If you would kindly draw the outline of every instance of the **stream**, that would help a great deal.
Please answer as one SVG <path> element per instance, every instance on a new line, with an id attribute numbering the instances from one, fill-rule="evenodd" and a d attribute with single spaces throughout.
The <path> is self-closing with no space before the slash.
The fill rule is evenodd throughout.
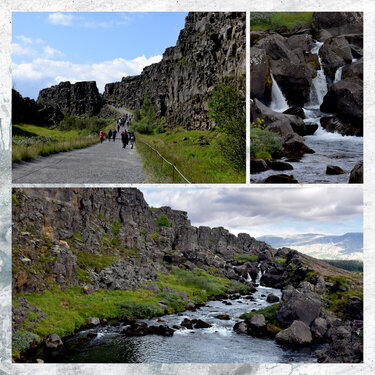
<path id="1" fill-rule="evenodd" d="M 201 319 L 211 324 L 211 328 L 189 330 L 183 327 L 175 331 L 172 337 L 153 335 L 137 337 L 128 337 L 121 333 L 127 325 L 122 323 L 115 326 L 107 325 L 107 326 L 83 330 L 72 336 L 63 340 L 66 353 L 60 362 L 69 363 L 230 363 L 260 363 L 269 362 L 278 363 L 301 362 L 316 362 L 315 351 L 323 346 L 317 345 L 294 350 L 284 348 L 271 339 L 259 339 L 243 334 L 238 334 L 233 331 L 233 327 L 242 313 L 271 305 L 266 300 L 267 295 L 271 293 L 281 297 L 281 290 L 259 286 L 253 295 L 254 301 L 238 295 L 233 299 L 221 301 L 209 301 L 206 305 L 195 311 L 190 311 L 144 320 L 149 325 L 165 324 L 170 327 L 180 324 L 184 318 L 193 319 Z M 88 342 L 81 339 L 92 331 L 98 335 Z M 231 320 L 221 320 L 214 317 L 219 314 L 229 314 Z M 224 301 L 232 303 L 228 306 Z"/>
<path id="2" fill-rule="evenodd" d="M 290 171 L 283 171 L 279 172 L 271 170 L 251 175 L 251 183 L 261 183 L 269 176 L 279 173 L 283 173 L 292 174 L 299 183 L 348 183 L 351 171 L 357 163 L 363 159 L 363 137 L 349 136 L 343 136 L 338 133 L 330 133 L 320 126 L 320 118 L 330 114 L 322 113 L 319 109 L 324 97 L 328 90 L 327 79 L 322 68 L 317 71 L 317 76 L 313 79 L 309 102 L 305 104 L 304 109 L 306 118 L 303 122 L 318 124 L 318 130 L 311 136 L 305 136 L 305 144 L 316 152 L 313 154 L 305 154 L 299 162 L 287 162 L 295 168 Z M 277 112 L 283 112 L 289 107 L 283 94 L 275 79 L 271 75 L 272 81 L 272 100 L 270 108 Z M 345 173 L 340 175 L 326 175 L 326 165 L 333 165 L 341 167 Z M 319 42 L 315 42 L 310 52 L 318 55 L 319 63 L 321 63 L 319 54 L 319 50 L 323 43 Z M 342 67 L 336 71 L 335 79 L 335 83 L 341 80 Z M 284 161 L 288 158 L 281 158 L 280 160 Z M 353 62 L 357 61 L 353 58 Z"/>

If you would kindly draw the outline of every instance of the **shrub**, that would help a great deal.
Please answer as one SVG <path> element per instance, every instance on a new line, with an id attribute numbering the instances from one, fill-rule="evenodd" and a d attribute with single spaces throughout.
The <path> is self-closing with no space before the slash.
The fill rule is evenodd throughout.
<path id="1" fill-rule="evenodd" d="M 28 348 L 33 341 L 38 342 L 39 342 L 40 338 L 39 336 L 31 332 L 25 331 L 19 331 L 21 330 L 14 332 L 12 336 L 12 347 L 15 352 L 19 352 L 23 350 Z"/>
<path id="2" fill-rule="evenodd" d="M 161 314 L 161 310 L 154 304 L 150 304 L 140 303 L 132 301 L 125 301 L 120 304 L 121 309 L 121 315 L 124 316 L 131 316 L 141 318 L 150 318 L 156 315 L 160 315 Z"/>
<path id="3" fill-rule="evenodd" d="M 255 255 L 245 254 L 236 254 L 235 256 L 234 254 L 234 259 L 240 261 L 246 262 L 247 261 L 251 262 L 252 261 L 256 261 L 260 258 L 259 257 Z"/>
<path id="4" fill-rule="evenodd" d="M 171 227 L 171 224 L 168 218 L 164 213 L 163 215 L 162 215 L 158 218 L 157 223 L 158 227 L 163 227 L 163 226 L 167 227 Z"/>
<path id="5" fill-rule="evenodd" d="M 211 100 L 207 103 L 210 109 L 209 116 L 215 123 L 219 131 L 225 134 L 225 138 L 220 143 L 220 148 L 224 157 L 231 163 L 234 169 L 240 171 L 245 169 L 246 165 L 246 97 L 245 80 L 243 76 L 239 81 L 232 77 L 226 77 L 223 81 L 218 83 L 212 92 Z"/>
<path id="6" fill-rule="evenodd" d="M 243 314 L 239 317 L 246 320 L 250 319 L 253 315 L 258 314 L 262 314 L 265 318 L 268 321 L 273 324 L 276 324 L 276 312 L 281 304 L 277 303 L 255 311 L 248 313 Z"/>
<path id="7" fill-rule="evenodd" d="M 271 156 L 278 152 L 282 151 L 283 147 L 283 139 L 278 134 L 271 132 L 267 130 L 263 130 L 258 128 L 251 128 L 251 146 L 250 150 L 251 156 L 256 158 L 262 156 L 267 156 L 268 159 L 271 154 Z"/>

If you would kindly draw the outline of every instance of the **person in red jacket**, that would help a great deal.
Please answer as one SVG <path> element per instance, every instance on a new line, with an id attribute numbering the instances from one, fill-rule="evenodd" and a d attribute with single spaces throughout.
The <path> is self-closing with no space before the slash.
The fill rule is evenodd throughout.
<path id="1" fill-rule="evenodd" d="M 100 142 L 103 143 L 104 137 L 104 132 L 102 131 L 101 130 L 99 136 L 100 138 Z"/>

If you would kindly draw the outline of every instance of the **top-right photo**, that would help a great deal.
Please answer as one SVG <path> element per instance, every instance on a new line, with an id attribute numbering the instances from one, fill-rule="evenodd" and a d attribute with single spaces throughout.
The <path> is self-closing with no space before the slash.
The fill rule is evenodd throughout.
<path id="1" fill-rule="evenodd" d="M 250 16 L 251 38 L 250 62 L 251 111 L 251 148 L 250 179 L 251 183 L 363 183 L 363 12 L 252 12 Z"/>

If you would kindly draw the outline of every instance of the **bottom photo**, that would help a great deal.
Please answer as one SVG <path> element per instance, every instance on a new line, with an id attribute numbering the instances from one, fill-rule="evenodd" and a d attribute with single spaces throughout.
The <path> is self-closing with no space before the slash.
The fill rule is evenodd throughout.
<path id="1" fill-rule="evenodd" d="M 318 362 L 323 363 L 357 363 L 363 361 L 363 191 L 361 186 L 267 187 L 182 188 L 170 186 L 151 188 L 16 188 L 12 190 L 12 357 L 14 362 L 26 363 L 268 363 Z"/>

